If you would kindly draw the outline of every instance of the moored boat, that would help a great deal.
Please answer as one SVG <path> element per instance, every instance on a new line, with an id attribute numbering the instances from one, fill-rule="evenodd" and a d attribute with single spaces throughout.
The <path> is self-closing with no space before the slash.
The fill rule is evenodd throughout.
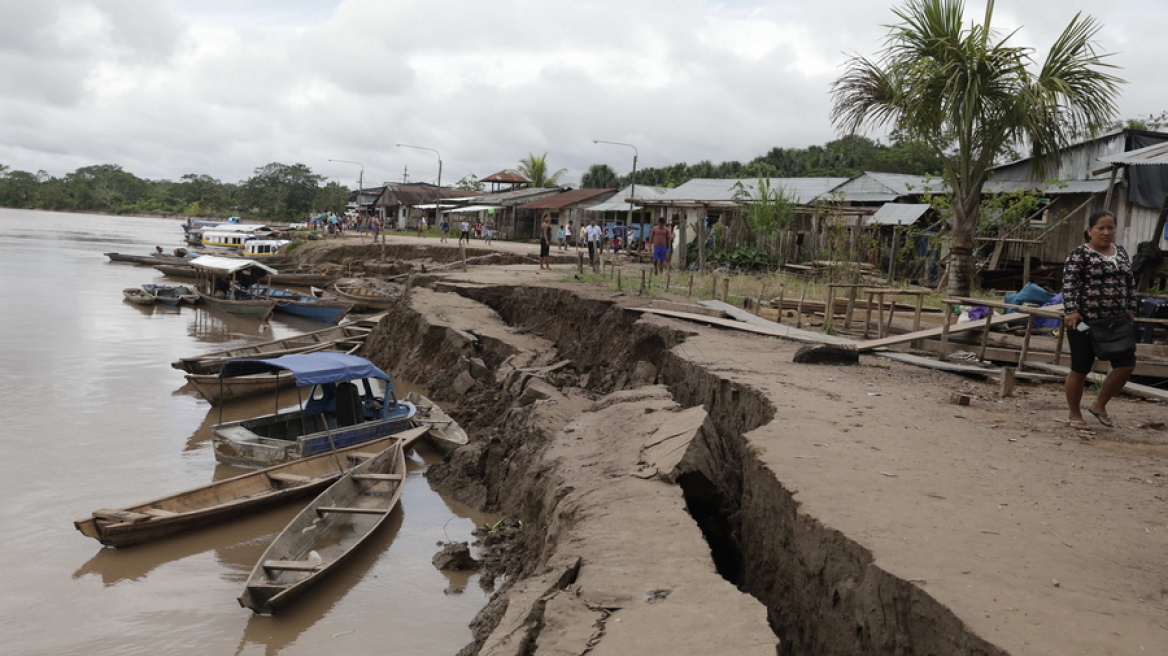
<path id="1" fill-rule="evenodd" d="M 349 351 L 360 346 L 373 328 L 384 315 L 374 315 L 355 322 L 267 342 L 202 354 L 197 356 L 182 358 L 171 363 L 172 367 L 194 374 L 217 374 L 225 362 L 232 359 L 271 358 L 296 353 L 319 351 L 329 349 Z"/>
<path id="2" fill-rule="evenodd" d="M 399 296 L 384 294 L 358 284 L 344 284 L 338 283 L 333 285 L 333 291 L 342 299 L 358 303 L 368 308 L 383 310 L 391 309 L 399 300 Z"/>
<path id="3" fill-rule="evenodd" d="M 153 264 L 151 267 L 168 277 L 183 278 L 188 278 L 192 279 L 197 278 L 197 273 L 193 266 L 189 264 Z"/>
<path id="4" fill-rule="evenodd" d="M 124 508 L 96 510 L 90 517 L 74 522 L 75 527 L 84 535 L 111 547 L 126 547 L 244 516 L 255 511 L 318 492 L 337 479 L 351 467 L 367 459 L 367 454 L 388 448 L 399 442 L 407 448 L 424 434 L 426 428 L 420 427 L 371 442 L 251 472 Z"/>
<path id="5" fill-rule="evenodd" d="M 196 291 L 201 301 L 213 307 L 232 313 L 266 320 L 275 309 L 276 300 L 259 297 L 245 290 L 276 270 L 252 260 L 209 256 L 203 256 L 192 260 L 191 265 L 197 276 Z"/>
<path id="6" fill-rule="evenodd" d="M 468 443 L 468 436 L 464 429 L 447 414 L 442 408 L 426 397 L 416 392 L 410 392 L 405 399 L 416 407 L 417 411 L 414 418 L 415 423 L 429 429 L 429 440 L 437 450 L 444 454 Z"/>
<path id="7" fill-rule="evenodd" d="M 219 424 L 213 427 L 212 448 L 217 462 L 248 467 L 263 467 L 381 438 L 411 427 L 416 409 L 410 402 L 396 399 L 390 377 L 366 359 L 344 353 L 317 352 L 287 355 L 268 359 L 230 360 L 224 364 L 219 375 L 225 378 L 262 373 L 284 372 L 294 377 L 298 387 L 312 387 L 306 395 L 296 392 L 300 402 L 297 409 L 243 420 Z"/>
<path id="8" fill-rule="evenodd" d="M 399 502 L 406 477 L 406 462 L 401 444 L 396 443 L 351 470 L 325 490 L 298 514 L 272 542 L 253 568 L 239 601 L 240 605 L 260 614 L 271 614 L 293 600 L 335 568 L 381 527 Z"/>
<path id="9" fill-rule="evenodd" d="M 252 285 L 246 291 L 256 297 L 274 299 L 276 303 L 275 311 L 333 324 L 339 323 L 354 307 L 353 302 L 323 300 L 315 297 L 288 290 L 260 285 Z"/>
<path id="10" fill-rule="evenodd" d="M 187 374 L 185 378 L 203 398 L 213 405 L 264 394 L 269 394 L 284 388 L 295 386 L 294 376 L 266 373 L 224 378 L 214 374 Z"/>
<path id="11" fill-rule="evenodd" d="M 123 289 L 123 294 L 125 299 L 130 302 L 139 305 L 148 306 L 156 304 L 154 296 L 140 287 L 128 288 Z"/>
<path id="12" fill-rule="evenodd" d="M 199 303 L 199 298 L 195 291 L 187 286 L 175 285 L 143 284 L 142 289 L 153 296 L 156 302 L 165 305 L 176 306 L 184 302 L 193 305 Z"/>

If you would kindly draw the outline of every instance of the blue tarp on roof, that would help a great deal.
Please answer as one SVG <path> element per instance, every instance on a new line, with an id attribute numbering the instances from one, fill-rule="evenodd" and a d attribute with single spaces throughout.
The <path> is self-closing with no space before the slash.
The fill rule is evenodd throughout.
<path id="1" fill-rule="evenodd" d="M 316 353 L 294 354 L 268 359 L 244 359 L 227 361 L 221 368 L 220 376 L 225 378 L 260 373 L 288 371 L 294 374 L 298 386 L 303 386 L 350 381 L 355 379 L 374 378 L 390 382 L 390 377 L 366 359 L 349 354 L 330 352 L 318 352 Z"/>

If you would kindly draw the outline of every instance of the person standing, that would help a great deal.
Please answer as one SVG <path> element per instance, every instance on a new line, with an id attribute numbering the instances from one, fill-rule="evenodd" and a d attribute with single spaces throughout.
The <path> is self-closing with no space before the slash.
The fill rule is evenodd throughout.
<path id="1" fill-rule="evenodd" d="M 1130 260 L 1125 249 L 1116 243 L 1116 218 L 1110 211 L 1100 211 L 1090 215 L 1085 235 L 1086 243 L 1077 246 L 1068 256 L 1064 268 L 1063 290 L 1065 310 L 1064 327 L 1071 353 L 1071 369 L 1065 381 L 1065 394 L 1068 405 L 1068 425 L 1079 430 L 1089 429 L 1082 415 L 1081 403 L 1088 375 L 1097 357 L 1089 331 L 1080 329 L 1093 321 L 1126 315 L 1129 322 L 1134 320 L 1136 311 L 1135 282 Z M 1085 409 L 1103 425 L 1110 428 L 1115 426 L 1107 411 L 1107 403 L 1125 386 L 1136 365 L 1134 342 L 1132 350 L 1110 359 L 1112 369 L 1107 375 L 1093 404 Z"/>
<path id="2" fill-rule="evenodd" d="M 440 223 L 440 229 L 441 233 L 440 242 L 443 243 L 447 243 L 448 235 L 450 228 L 450 224 L 448 216 L 442 216 Z"/>
<path id="3" fill-rule="evenodd" d="M 565 242 L 563 248 L 566 252 L 575 241 L 573 222 L 569 221 L 566 226 L 564 233 L 565 233 Z"/>
<path id="4" fill-rule="evenodd" d="M 550 215 L 544 215 L 540 228 L 540 270 L 551 270 L 550 263 L 550 254 L 551 234 Z"/>
<path id="5" fill-rule="evenodd" d="M 652 249 L 652 260 L 654 273 L 661 274 L 668 266 L 668 253 L 672 240 L 672 231 L 666 224 L 666 219 L 663 217 L 658 219 L 658 223 L 652 228 L 649 236 Z"/>
<path id="6" fill-rule="evenodd" d="M 596 220 L 594 218 L 584 230 L 584 235 L 588 250 L 590 263 L 595 268 L 597 264 L 597 250 L 600 246 L 601 239 L 603 232 L 601 228 L 596 224 Z"/>
<path id="7" fill-rule="evenodd" d="M 493 214 L 488 214 L 484 226 L 484 238 L 485 244 L 489 245 L 492 243 L 495 229 L 495 220 Z"/>
<path id="8" fill-rule="evenodd" d="M 460 222 L 460 234 L 458 244 L 462 245 L 465 239 L 466 244 L 469 245 L 470 235 L 470 224 L 468 220 L 465 219 Z"/>
<path id="9" fill-rule="evenodd" d="M 565 229 L 563 225 L 558 225 L 557 232 L 557 250 L 562 251 L 566 249 L 565 242 Z"/>
<path id="10" fill-rule="evenodd" d="M 418 237 L 425 237 L 425 233 L 427 226 L 427 220 L 425 216 L 419 218 L 417 226 L 417 233 Z"/>

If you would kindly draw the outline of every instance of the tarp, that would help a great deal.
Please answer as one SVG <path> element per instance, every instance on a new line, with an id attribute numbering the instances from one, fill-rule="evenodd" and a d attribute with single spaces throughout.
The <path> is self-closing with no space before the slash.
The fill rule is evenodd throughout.
<path id="1" fill-rule="evenodd" d="M 1168 166 L 1162 165 L 1146 166 L 1129 166 L 1126 172 L 1129 184 L 1128 197 L 1129 201 L 1151 209 L 1159 209 L 1163 207 L 1168 191 Z M 1128 152 L 1166 142 L 1163 138 L 1151 135 L 1134 133 L 1129 136 Z M 1150 238 L 1154 235 L 1140 235 L 1139 238 Z"/>
<path id="2" fill-rule="evenodd" d="M 204 255 L 191 260 L 191 265 L 197 268 L 223 274 L 229 274 L 250 268 L 258 268 L 270 274 L 277 274 L 276 270 L 253 260 L 246 259 Z"/>
<path id="3" fill-rule="evenodd" d="M 250 359 L 230 360 L 223 364 L 219 376 L 226 378 L 261 373 L 272 373 L 282 371 L 287 371 L 293 373 L 298 386 L 308 386 L 327 383 L 338 383 L 357 379 L 374 378 L 390 382 L 390 377 L 366 359 L 354 355 L 332 352 L 319 352 L 315 353 L 294 354 L 268 359 Z"/>

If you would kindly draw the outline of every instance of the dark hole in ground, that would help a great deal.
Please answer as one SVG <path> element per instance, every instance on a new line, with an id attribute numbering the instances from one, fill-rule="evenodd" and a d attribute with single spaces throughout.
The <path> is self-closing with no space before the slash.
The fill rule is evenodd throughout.
<path id="1" fill-rule="evenodd" d="M 711 482 L 701 473 L 691 472 L 679 476 L 678 483 L 682 489 L 688 511 L 698 525 L 711 549 L 711 554 L 717 571 L 723 578 L 740 587 L 741 582 L 743 559 L 733 535 L 732 527 L 728 515 L 728 505 L 725 498 Z"/>

